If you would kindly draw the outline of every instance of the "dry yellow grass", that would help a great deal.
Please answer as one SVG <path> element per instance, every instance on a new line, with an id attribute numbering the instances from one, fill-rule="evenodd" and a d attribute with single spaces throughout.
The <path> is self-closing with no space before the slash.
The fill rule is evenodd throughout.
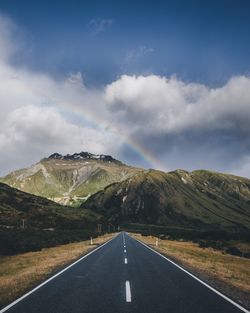
<path id="1" fill-rule="evenodd" d="M 46 248 L 40 251 L 20 254 L 12 256 L 0 256 L 0 305 L 2 305 L 13 300 L 35 285 L 47 278 L 52 273 L 58 269 L 61 268 L 70 263 L 94 248 L 99 244 L 101 244 L 113 237 L 116 234 L 109 234 L 93 239 L 93 245 L 90 245 L 90 240 L 81 242 L 68 244 L 50 248 Z"/>
<path id="2" fill-rule="evenodd" d="M 235 256 L 223 253 L 223 252 L 209 248 L 200 248 L 196 243 L 182 241 L 158 240 L 158 247 L 156 247 L 156 238 L 151 236 L 143 236 L 136 234 L 130 234 L 135 238 L 140 240 L 150 245 L 163 254 L 173 259 L 177 262 L 201 277 L 206 279 L 223 291 L 243 302 L 247 305 L 249 305 L 247 298 L 247 293 L 249 296 L 250 290 L 250 260 L 245 258 Z"/>

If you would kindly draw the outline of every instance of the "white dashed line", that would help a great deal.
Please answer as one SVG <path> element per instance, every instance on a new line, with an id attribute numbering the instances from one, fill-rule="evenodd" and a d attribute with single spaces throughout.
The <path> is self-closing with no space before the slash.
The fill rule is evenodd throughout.
<path id="1" fill-rule="evenodd" d="M 131 302 L 131 295 L 130 282 L 128 281 L 125 282 L 126 297 L 126 302 Z"/>
<path id="2" fill-rule="evenodd" d="M 124 260 L 125 265 L 126 264 L 128 263 L 127 258 L 124 259 Z"/>
<path id="3" fill-rule="evenodd" d="M 124 253 L 126 253 L 126 249 L 124 249 Z"/>

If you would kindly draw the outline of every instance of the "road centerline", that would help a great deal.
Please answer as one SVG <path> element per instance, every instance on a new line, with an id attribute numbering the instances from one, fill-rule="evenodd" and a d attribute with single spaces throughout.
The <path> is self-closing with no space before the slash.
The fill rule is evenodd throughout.
<path id="1" fill-rule="evenodd" d="M 126 298 L 126 302 L 130 302 L 132 301 L 131 297 L 131 293 L 130 282 L 127 280 L 125 283 Z"/>

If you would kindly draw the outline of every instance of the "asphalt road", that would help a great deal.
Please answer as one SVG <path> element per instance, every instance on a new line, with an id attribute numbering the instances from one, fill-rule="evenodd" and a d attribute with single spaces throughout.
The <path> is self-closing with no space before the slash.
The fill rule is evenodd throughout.
<path id="1" fill-rule="evenodd" d="M 223 313 L 238 313 L 243 311 L 168 261 L 139 242 L 130 237 L 126 233 L 121 233 L 116 237 L 38 289 L 8 309 L 6 311 L 10 313 L 125 313 Z M 1 309 L 0 313 L 5 311 Z"/>

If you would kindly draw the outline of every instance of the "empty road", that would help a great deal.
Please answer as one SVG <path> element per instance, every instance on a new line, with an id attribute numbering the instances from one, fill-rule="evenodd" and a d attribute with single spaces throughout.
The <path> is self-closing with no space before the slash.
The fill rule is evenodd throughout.
<path id="1" fill-rule="evenodd" d="M 21 313 L 112 313 L 232 313 L 249 312 L 236 306 L 167 260 L 144 245 L 129 236 L 125 233 L 121 233 L 113 239 L 85 257 L 18 302 L 3 309 L 0 312 Z"/>

